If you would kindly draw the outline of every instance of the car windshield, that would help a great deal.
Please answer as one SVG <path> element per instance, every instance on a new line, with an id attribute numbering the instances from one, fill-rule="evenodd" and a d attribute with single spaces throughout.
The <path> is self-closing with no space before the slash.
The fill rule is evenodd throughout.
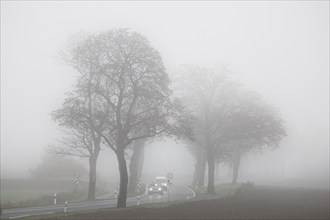
<path id="1" fill-rule="evenodd" d="M 156 179 L 156 182 L 161 183 L 166 183 L 166 180 L 164 179 Z"/>

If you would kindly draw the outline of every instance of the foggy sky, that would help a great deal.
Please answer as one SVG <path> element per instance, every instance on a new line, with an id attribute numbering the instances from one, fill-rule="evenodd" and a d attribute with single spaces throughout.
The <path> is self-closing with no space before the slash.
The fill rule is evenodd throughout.
<path id="1" fill-rule="evenodd" d="M 56 56 L 58 50 L 65 47 L 68 37 L 80 31 L 91 33 L 116 28 L 130 28 L 146 36 L 162 56 L 168 72 L 181 64 L 191 64 L 214 67 L 225 65 L 233 72 L 232 77 L 245 84 L 247 88 L 257 91 L 263 95 L 268 102 L 278 107 L 285 121 L 288 137 L 283 141 L 281 150 L 272 158 L 276 164 L 280 159 L 285 165 L 288 175 L 313 176 L 316 172 L 319 177 L 329 173 L 329 2 L 325 1 L 298 2 L 270 1 L 256 2 L 172 2 L 86 2 L 65 2 L 61 1 L 41 2 L 17 2 L 1 1 L 1 177 L 27 177 L 29 169 L 36 165 L 40 160 L 44 147 L 55 142 L 61 135 L 56 124 L 51 119 L 49 113 L 60 107 L 64 99 L 64 93 L 71 89 L 77 75 L 75 71 L 57 61 Z M 166 155 L 170 155 L 163 146 L 156 151 L 164 151 Z"/>

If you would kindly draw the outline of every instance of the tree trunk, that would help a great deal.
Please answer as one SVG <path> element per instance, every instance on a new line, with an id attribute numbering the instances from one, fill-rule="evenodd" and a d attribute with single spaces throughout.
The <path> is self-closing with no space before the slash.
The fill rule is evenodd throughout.
<path id="1" fill-rule="evenodd" d="M 198 152 L 196 160 L 195 169 L 192 183 L 192 187 L 197 188 L 195 187 L 200 187 L 204 186 L 205 173 L 206 165 L 206 154 L 204 149 L 200 149 Z"/>
<path id="2" fill-rule="evenodd" d="M 95 145 L 94 154 L 91 155 L 89 159 L 89 164 L 90 168 L 89 173 L 89 180 L 88 195 L 87 200 L 95 200 L 96 182 L 96 169 L 97 161 L 100 149 L 99 145 L 101 144 L 97 143 Z"/>
<path id="3" fill-rule="evenodd" d="M 137 192 L 137 186 L 139 182 L 141 176 L 143 164 L 144 154 L 144 144 L 142 141 L 138 141 L 134 147 L 133 153 L 131 157 L 129 168 L 130 173 L 129 176 L 129 180 L 128 191 L 129 193 L 133 193 Z"/>
<path id="4" fill-rule="evenodd" d="M 199 165 L 199 155 L 197 155 L 197 160 L 195 166 L 193 178 L 192 183 L 192 187 L 193 189 L 197 188 L 197 178 L 199 171 L 200 166 Z"/>
<path id="5" fill-rule="evenodd" d="M 200 167 L 199 172 L 197 178 L 197 186 L 199 187 L 203 187 L 204 185 L 205 176 L 206 166 L 207 160 L 205 151 L 204 149 L 202 153 L 201 151 L 201 156 Z"/>
<path id="6" fill-rule="evenodd" d="M 195 168 L 192 184 L 193 189 L 194 188 L 203 187 L 204 185 L 205 174 L 206 166 L 206 160 L 202 161 L 198 162 L 200 163 L 196 163 Z"/>
<path id="7" fill-rule="evenodd" d="M 235 185 L 237 184 L 238 175 L 240 162 L 240 155 L 236 155 L 233 162 L 233 175 L 232 184 Z"/>
<path id="8" fill-rule="evenodd" d="M 196 161 L 194 173 L 192 182 L 192 186 L 193 188 L 200 187 L 204 186 L 205 173 L 206 165 L 206 156 L 205 151 L 204 149 L 200 149 L 196 155 Z"/>
<path id="9" fill-rule="evenodd" d="M 89 159 L 89 168 L 90 166 L 89 175 L 89 180 L 88 195 L 87 200 L 93 200 L 95 199 L 96 181 L 96 160 L 93 154 Z"/>
<path id="10" fill-rule="evenodd" d="M 120 186 L 118 199 L 117 204 L 117 208 L 125 208 L 126 206 L 127 191 L 128 179 L 128 174 L 125 156 L 124 153 L 124 149 L 120 149 L 120 147 L 116 152 L 116 154 L 119 166 L 120 178 Z"/>
<path id="11" fill-rule="evenodd" d="M 217 182 L 219 179 L 219 170 L 220 170 L 219 166 L 219 162 L 216 162 L 215 165 L 215 181 Z"/>
<path id="12" fill-rule="evenodd" d="M 207 150 L 207 154 L 208 170 L 208 182 L 207 193 L 210 194 L 215 194 L 214 182 L 215 164 L 215 159 L 214 150 L 212 148 L 208 148 Z"/>

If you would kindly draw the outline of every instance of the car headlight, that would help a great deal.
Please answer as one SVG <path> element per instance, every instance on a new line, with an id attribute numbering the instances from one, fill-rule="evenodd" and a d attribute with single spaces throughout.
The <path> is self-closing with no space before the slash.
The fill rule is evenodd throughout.
<path id="1" fill-rule="evenodd" d="M 153 188 L 149 188 L 150 192 L 152 189 Z"/>
<path id="2" fill-rule="evenodd" d="M 159 192 L 161 189 L 162 188 L 158 188 Z"/>

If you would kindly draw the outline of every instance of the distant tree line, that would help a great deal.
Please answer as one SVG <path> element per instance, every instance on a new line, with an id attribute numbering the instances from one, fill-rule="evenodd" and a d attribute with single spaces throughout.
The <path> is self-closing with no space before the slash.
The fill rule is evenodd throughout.
<path id="1" fill-rule="evenodd" d="M 192 185 L 194 187 L 202 187 L 204 183 L 206 164 L 208 168 L 208 185 L 207 192 L 211 194 L 215 193 L 214 186 L 214 180 L 215 164 L 221 162 L 230 165 L 233 169 L 233 178 L 232 183 L 236 184 L 238 175 L 238 171 L 241 159 L 245 155 L 252 152 L 261 152 L 267 148 L 277 148 L 281 139 L 286 135 L 283 123 L 278 111 L 272 106 L 266 103 L 260 95 L 255 92 L 247 90 L 239 83 L 230 79 L 227 69 L 218 70 L 193 66 L 185 66 L 177 71 L 175 84 L 177 95 L 187 109 L 194 113 L 193 134 L 193 143 L 189 145 L 190 152 L 196 157 L 196 163 Z"/>
<path id="2" fill-rule="evenodd" d="M 80 175 L 88 175 L 88 171 L 83 165 L 79 163 L 74 160 L 67 158 L 60 158 L 50 157 L 46 155 L 42 158 L 41 164 L 40 162 L 36 167 L 30 169 L 30 176 L 31 178 L 40 179 L 52 179 L 65 178 L 69 178 L 73 179 L 74 174 L 75 176 L 78 171 Z"/>
<path id="3" fill-rule="evenodd" d="M 235 176 L 233 182 L 237 180 L 239 162 L 244 155 L 253 151 L 259 151 L 268 147 L 276 147 L 285 134 L 282 121 L 277 111 L 269 105 L 256 93 L 248 91 L 235 81 L 229 79 L 228 74 L 217 70 L 193 66 L 186 66 L 179 69 L 173 84 L 171 84 L 160 54 L 145 37 L 138 33 L 127 29 L 114 29 L 109 31 L 87 36 L 81 36 L 70 42 L 69 47 L 61 53 L 64 61 L 75 71 L 79 73 L 74 90 L 67 93 L 62 107 L 52 112 L 52 118 L 66 131 L 64 137 L 53 150 L 56 154 L 69 155 L 88 158 L 89 162 L 89 181 L 88 200 L 95 199 L 96 174 L 97 160 L 102 147 L 111 149 L 115 153 L 118 162 L 120 177 L 120 189 L 117 207 L 126 207 L 127 190 L 135 191 L 142 171 L 145 142 L 158 136 L 166 136 L 185 140 L 189 145 L 190 150 L 196 158 L 196 163 L 193 184 L 201 186 L 203 182 L 207 163 L 208 167 L 208 193 L 214 193 L 214 173 L 216 161 L 220 160 L 233 166 Z M 124 156 L 131 154 L 129 168 Z"/>

